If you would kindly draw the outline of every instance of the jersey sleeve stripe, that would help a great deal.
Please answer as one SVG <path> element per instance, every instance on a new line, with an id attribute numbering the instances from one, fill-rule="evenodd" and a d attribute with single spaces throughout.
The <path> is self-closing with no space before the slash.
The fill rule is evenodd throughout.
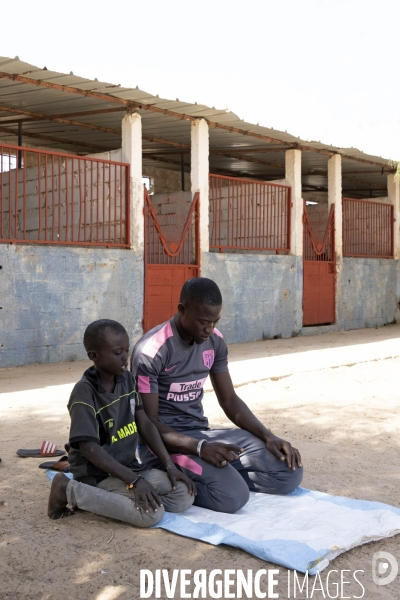
<path id="1" fill-rule="evenodd" d="M 202 466 L 197 463 L 192 459 L 185 455 L 179 454 L 171 454 L 170 457 L 173 462 L 186 469 L 200 476 L 201 476 L 203 471 Z"/>
<path id="2" fill-rule="evenodd" d="M 140 393 L 151 393 L 150 380 L 149 376 L 138 375 L 138 389 Z"/>
<path id="3" fill-rule="evenodd" d="M 143 348 L 142 353 L 150 357 L 150 358 L 154 358 L 161 346 L 166 342 L 168 338 L 173 337 L 173 333 L 171 325 L 169 321 L 146 342 Z"/>
<path id="4" fill-rule="evenodd" d="M 213 333 L 217 335 L 218 337 L 223 338 L 223 336 L 221 332 L 216 328 L 214 328 Z"/>

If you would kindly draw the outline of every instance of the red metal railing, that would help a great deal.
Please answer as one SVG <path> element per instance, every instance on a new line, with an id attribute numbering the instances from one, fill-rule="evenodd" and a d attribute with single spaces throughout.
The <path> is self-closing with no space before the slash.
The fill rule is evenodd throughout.
<path id="1" fill-rule="evenodd" d="M 277 252 L 290 250 L 290 224 L 291 202 L 291 188 L 288 186 L 217 175 L 210 175 L 209 180 L 210 232 L 210 248 L 217 249 L 221 252 L 225 250 L 260 251 L 268 250 Z"/>
<path id="2" fill-rule="evenodd" d="M 0 145 L 0 242 L 10 243 L 21 242 L 26 243 L 129 247 L 130 217 L 129 188 L 129 165 L 124 163 L 7 145 Z"/>
<path id="3" fill-rule="evenodd" d="M 304 227 L 303 232 L 303 256 L 305 261 L 314 261 L 335 262 L 334 240 L 335 216 L 334 205 L 329 209 L 327 204 L 308 206 L 304 205 L 303 221 Z"/>
<path id="4" fill-rule="evenodd" d="M 171 194 L 158 199 L 156 205 L 153 204 L 146 188 L 144 188 L 145 237 L 145 264 L 189 265 L 198 263 L 199 247 L 199 193 L 195 194 L 193 200 L 188 202 Z"/>
<path id="5" fill-rule="evenodd" d="M 394 208 L 391 204 L 346 198 L 343 198 L 343 256 L 355 257 L 393 258 L 394 254 L 393 239 L 394 241 Z"/>

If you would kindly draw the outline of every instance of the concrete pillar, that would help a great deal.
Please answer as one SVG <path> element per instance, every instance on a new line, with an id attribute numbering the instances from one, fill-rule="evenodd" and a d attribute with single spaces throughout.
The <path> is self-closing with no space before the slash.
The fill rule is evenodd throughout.
<path id="1" fill-rule="evenodd" d="M 290 242 L 291 254 L 298 256 L 303 256 L 303 203 L 302 194 L 301 171 L 301 151 L 295 149 L 286 151 L 285 156 L 285 176 L 286 184 L 292 187 L 291 197 L 292 199 L 291 226 L 291 238 Z"/>
<path id="2" fill-rule="evenodd" d="M 207 122 L 203 119 L 199 119 L 191 123 L 191 193 L 200 192 L 200 262 L 201 260 L 201 253 L 209 251 L 209 149 L 209 131 Z"/>
<path id="3" fill-rule="evenodd" d="M 291 200 L 292 204 L 291 213 L 291 225 L 290 248 L 294 263 L 293 268 L 295 280 L 293 285 L 295 292 L 295 308 L 293 318 L 293 331 L 297 333 L 301 331 L 303 324 L 303 229 L 303 204 L 302 193 L 301 170 L 301 151 L 295 149 L 286 151 L 285 156 L 285 184 L 291 186 Z"/>
<path id="4" fill-rule="evenodd" d="M 400 256 L 400 181 L 395 180 L 395 174 L 389 174 L 387 177 L 388 201 L 390 203 L 394 206 L 394 217 L 395 221 L 394 226 L 394 258 L 399 260 Z"/>
<path id="5" fill-rule="evenodd" d="M 334 203 L 335 207 L 335 249 L 337 270 L 341 270 L 343 251 L 342 211 L 342 179 L 341 154 L 334 154 L 328 161 L 328 201 L 329 209 Z"/>
<path id="6" fill-rule="evenodd" d="M 144 218 L 143 214 L 144 200 L 144 196 L 142 180 L 142 135 L 141 116 L 137 113 L 132 113 L 125 116 L 122 122 L 122 162 L 126 162 L 130 164 L 130 221 L 131 225 L 130 234 L 130 240 L 131 248 L 143 256 L 144 248 Z"/>

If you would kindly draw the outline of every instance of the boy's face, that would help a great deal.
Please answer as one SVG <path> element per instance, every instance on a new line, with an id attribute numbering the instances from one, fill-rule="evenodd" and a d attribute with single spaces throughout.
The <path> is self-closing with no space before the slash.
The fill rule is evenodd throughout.
<path id="1" fill-rule="evenodd" d="M 110 333 L 107 337 L 105 341 L 101 343 L 95 351 L 89 352 L 89 357 L 94 363 L 97 370 L 113 375 L 120 375 L 128 370 L 129 342 L 129 338 L 126 333 L 116 334 Z"/>
<path id="2" fill-rule="evenodd" d="M 210 336 L 221 317 L 222 305 L 215 306 L 211 306 L 204 303 L 198 304 L 197 303 L 193 304 L 184 305 L 180 303 L 178 306 L 178 310 L 180 314 L 181 322 L 183 328 L 188 335 L 198 344 L 204 343 Z"/>

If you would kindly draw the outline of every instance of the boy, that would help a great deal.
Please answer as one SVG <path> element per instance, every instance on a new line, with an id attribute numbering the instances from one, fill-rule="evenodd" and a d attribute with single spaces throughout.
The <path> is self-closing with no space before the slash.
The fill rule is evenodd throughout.
<path id="1" fill-rule="evenodd" d="M 236 393 L 229 374 L 228 363 L 228 350 L 220 332 L 216 327 L 222 313 L 222 296 L 217 284 L 210 279 L 201 277 L 187 280 L 181 291 L 177 314 L 168 321 L 146 333 L 137 343 L 132 353 L 131 370 L 137 378 L 139 391 L 147 414 L 159 431 L 169 451 L 175 453 L 174 459 L 197 486 L 196 505 L 220 512 L 235 513 L 248 501 L 250 491 L 272 494 L 286 494 L 291 492 L 301 483 L 303 471 L 299 451 L 288 442 L 276 436 L 260 422 Z M 203 410 L 203 387 L 209 375 L 219 403 L 228 418 L 237 428 L 211 430 Z M 160 463 L 144 447 L 143 454 L 154 469 Z"/>
<path id="2" fill-rule="evenodd" d="M 49 499 L 48 516 L 53 519 L 69 516 L 74 511 L 67 508 L 67 503 L 84 510 L 126 522 L 139 527 L 149 527 L 159 522 L 166 511 L 180 512 L 190 507 L 194 500 L 195 488 L 190 479 L 173 464 L 156 428 L 146 416 L 132 376 L 128 369 L 129 337 L 123 326 L 116 321 L 105 319 L 91 323 L 86 329 L 83 342 L 89 358 L 94 364 L 74 387 L 68 405 L 71 418 L 69 463 L 74 479 L 70 480 L 63 474 L 57 474 L 53 481 Z M 139 434 L 165 467 L 166 472 L 155 469 L 148 469 L 140 460 L 138 444 Z"/>

